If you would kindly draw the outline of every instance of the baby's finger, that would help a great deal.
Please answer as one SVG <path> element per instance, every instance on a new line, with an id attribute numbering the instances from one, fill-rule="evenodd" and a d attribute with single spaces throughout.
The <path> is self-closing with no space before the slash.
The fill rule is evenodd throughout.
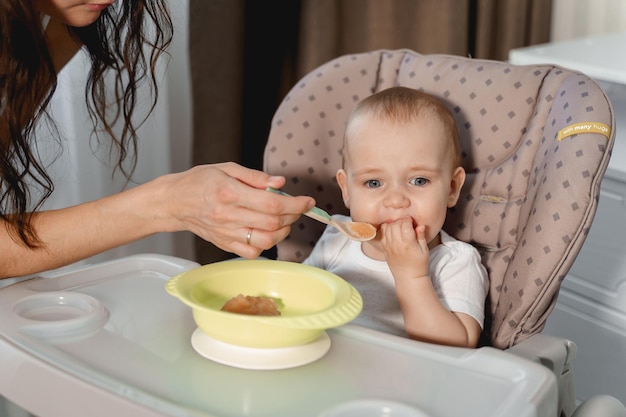
<path id="1" fill-rule="evenodd" d="M 406 219 L 402 219 L 400 224 L 402 236 L 403 238 L 414 239 L 415 237 L 415 232 L 413 228 L 413 224 L 412 219 L 408 218 Z"/>
<path id="2" fill-rule="evenodd" d="M 416 227 L 415 232 L 417 236 L 418 243 L 420 247 L 423 251 L 428 251 L 428 243 L 426 237 L 425 225 L 420 225 Z"/>

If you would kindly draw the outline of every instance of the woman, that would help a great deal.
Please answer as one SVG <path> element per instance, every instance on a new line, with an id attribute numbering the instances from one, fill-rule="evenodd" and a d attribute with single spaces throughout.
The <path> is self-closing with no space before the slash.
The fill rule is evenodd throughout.
<path id="1" fill-rule="evenodd" d="M 285 197 L 264 191 L 267 186 L 281 188 L 285 178 L 275 177 L 231 163 L 197 166 L 185 172 L 167 175 L 112 196 L 60 210 L 37 211 L 55 188 L 36 152 L 34 130 L 37 123 L 47 118 L 46 107 L 56 87 L 56 75 L 80 48 L 85 48 L 91 57 L 92 66 L 85 92 L 86 105 L 93 120 L 117 144 L 118 166 L 129 178 L 134 168 L 137 139 L 132 119 L 140 82 L 149 82 L 155 104 L 159 92 L 154 73 L 157 60 L 170 44 L 172 28 L 165 0 L 3 0 L 0 4 L 0 224 L 0 278 L 24 275 L 62 266 L 159 232 L 188 230 L 223 249 L 251 259 L 286 237 L 290 224 L 315 203 L 310 197 Z M 114 74 L 116 91 L 113 98 L 107 95 L 104 80 L 108 74 Z M 114 123 L 122 128 L 111 129 Z"/>

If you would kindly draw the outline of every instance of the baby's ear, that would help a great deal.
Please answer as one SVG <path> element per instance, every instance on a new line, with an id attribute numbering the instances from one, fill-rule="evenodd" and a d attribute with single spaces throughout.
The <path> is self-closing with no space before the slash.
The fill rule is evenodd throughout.
<path id="1" fill-rule="evenodd" d="M 455 170 L 452 177 L 451 181 L 450 188 L 447 205 L 449 208 L 455 206 L 458 200 L 460 193 L 465 181 L 466 175 L 464 168 L 459 166 Z"/>
<path id="2" fill-rule="evenodd" d="M 344 204 L 348 209 L 350 208 L 349 203 L 349 193 L 347 183 L 347 174 L 344 169 L 339 169 L 336 174 L 336 177 L 337 181 L 342 193 L 342 197 L 344 202 Z"/>

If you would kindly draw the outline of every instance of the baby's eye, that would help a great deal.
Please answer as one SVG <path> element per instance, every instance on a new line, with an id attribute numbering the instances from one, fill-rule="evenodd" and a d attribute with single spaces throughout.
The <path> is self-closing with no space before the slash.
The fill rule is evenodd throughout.
<path id="1" fill-rule="evenodd" d="M 410 183 L 417 186 L 423 186 L 429 183 L 429 180 L 425 178 L 420 177 L 416 177 L 411 180 Z"/>
<path id="2" fill-rule="evenodd" d="M 365 187 L 370 188 L 377 188 L 381 186 L 381 181 L 376 179 L 369 179 L 371 180 L 366 180 L 364 183 Z"/>

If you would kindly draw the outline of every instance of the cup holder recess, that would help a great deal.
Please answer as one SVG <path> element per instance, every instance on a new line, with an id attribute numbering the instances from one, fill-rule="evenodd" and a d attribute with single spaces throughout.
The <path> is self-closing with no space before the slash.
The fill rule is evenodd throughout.
<path id="1" fill-rule="evenodd" d="M 34 337 L 51 341 L 64 341 L 87 337 L 97 332 L 105 325 L 109 318 L 109 313 L 105 306 L 95 298 L 88 295 L 74 292 L 47 292 L 23 297 L 14 304 L 13 311 L 22 325 L 19 328 L 20 332 Z"/>

